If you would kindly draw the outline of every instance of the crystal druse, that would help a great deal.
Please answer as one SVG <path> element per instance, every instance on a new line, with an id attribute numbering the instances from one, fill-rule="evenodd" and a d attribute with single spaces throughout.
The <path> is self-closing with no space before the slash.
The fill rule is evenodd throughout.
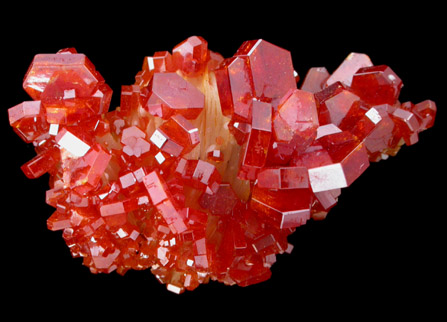
<path id="1" fill-rule="evenodd" d="M 112 91 L 90 60 L 71 47 L 54 54 L 36 54 L 25 76 L 23 86 L 31 99 L 8 109 L 9 121 L 14 131 L 26 142 L 34 145 L 37 155 L 21 167 L 27 178 L 37 178 L 49 172 L 50 182 L 45 201 L 56 209 L 46 222 L 50 230 L 60 231 L 73 257 L 80 257 L 92 273 L 126 273 L 129 269 L 140 270 L 149 269 L 170 291 L 181 293 L 213 280 L 232 285 L 246 286 L 269 279 L 277 254 L 290 253 L 293 247 L 286 238 L 309 219 L 322 220 L 337 201 L 342 189 L 350 186 L 373 163 L 394 155 L 404 146 L 417 143 L 419 133 L 433 126 L 436 113 L 436 104 L 429 100 L 416 103 L 398 101 L 403 82 L 387 65 L 374 65 L 366 54 L 351 53 L 331 75 L 324 67 L 310 68 L 298 89 L 300 78 L 294 69 L 290 52 L 262 39 L 244 42 L 232 57 L 226 58 L 208 49 L 207 41 L 194 35 L 175 46 L 171 52 L 161 51 L 144 58 L 141 71 L 136 74 L 134 84 L 122 86 L 120 106 L 109 112 Z"/>

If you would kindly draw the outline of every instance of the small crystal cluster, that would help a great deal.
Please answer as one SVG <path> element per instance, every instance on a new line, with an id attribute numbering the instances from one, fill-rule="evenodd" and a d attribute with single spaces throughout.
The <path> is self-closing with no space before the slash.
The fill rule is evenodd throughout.
<path id="1" fill-rule="evenodd" d="M 309 219 L 323 219 L 336 203 L 342 188 L 347 187 L 365 171 L 369 164 L 396 154 L 402 145 L 412 145 L 418 141 L 418 134 L 434 125 L 436 104 L 429 100 L 416 104 L 398 101 L 402 80 L 387 65 L 374 65 L 366 54 L 351 53 L 331 75 L 324 67 L 311 68 L 298 90 L 299 75 L 294 71 L 290 52 L 263 40 L 245 41 L 231 59 L 209 50 L 204 38 L 193 36 L 174 47 L 172 53 L 163 51 L 144 58 L 142 69 L 136 75 L 134 84 L 122 86 L 120 106 L 109 112 L 112 91 L 87 57 L 72 48 L 64 49 L 55 54 L 37 54 L 24 78 L 23 87 L 32 99 L 8 109 L 10 125 L 25 142 L 34 144 L 37 155 L 21 167 L 27 178 L 37 178 L 49 172 L 50 188 L 46 193 L 46 202 L 56 209 L 47 222 L 49 230 L 60 231 L 73 257 L 80 257 L 92 273 L 125 273 L 130 269 L 149 269 L 168 290 L 179 293 L 212 280 L 244 286 L 268 280 L 277 254 L 290 253 L 293 247 L 286 238 Z"/>

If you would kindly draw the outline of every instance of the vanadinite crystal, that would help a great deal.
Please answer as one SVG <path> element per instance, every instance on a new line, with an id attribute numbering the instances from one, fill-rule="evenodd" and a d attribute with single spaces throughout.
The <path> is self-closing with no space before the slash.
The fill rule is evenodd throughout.
<path id="1" fill-rule="evenodd" d="M 119 107 L 109 112 L 112 91 L 89 59 L 72 48 L 64 49 L 55 54 L 36 54 L 24 78 L 23 87 L 33 100 L 20 103 L 8 110 L 10 125 L 25 142 L 34 144 L 37 155 L 21 167 L 27 178 L 37 178 L 48 173 L 51 187 L 46 194 L 46 202 L 56 209 L 46 222 L 49 230 L 60 231 L 73 257 L 80 257 L 92 273 L 126 273 L 129 269 L 139 270 L 150 269 L 157 279 L 175 293 L 193 289 L 212 280 L 231 285 L 245 286 L 268 280 L 277 255 L 293 251 L 287 237 L 307 221 L 324 219 L 331 208 L 335 206 L 343 188 L 348 187 L 374 162 L 394 156 L 404 144 L 411 145 L 418 141 L 419 133 L 433 126 L 436 113 L 436 104 L 429 100 L 416 103 L 398 101 L 403 82 L 388 65 L 374 65 L 366 54 L 351 53 L 331 75 L 324 67 L 314 67 L 308 71 L 300 88 L 296 85 L 300 78 L 294 70 L 290 52 L 262 39 L 244 42 L 233 57 L 225 58 L 209 49 L 205 38 L 193 36 L 174 47 L 172 52 L 160 51 L 144 58 L 141 71 L 135 75 L 135 83 L 122 86 Z"/>

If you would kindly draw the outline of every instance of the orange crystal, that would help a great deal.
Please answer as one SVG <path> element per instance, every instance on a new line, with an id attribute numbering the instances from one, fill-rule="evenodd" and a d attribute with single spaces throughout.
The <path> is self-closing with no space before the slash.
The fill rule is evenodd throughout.
<path id="1" fill-rule="evenodd" d="M 198 36 L 192 36 L 174 47 L 172 52 L 160 51 L 144 58 L 142 68 L 136 75 L 134 84 L 121 86 L 120 107 L 108 112 L 112 91 L 88 58 L 73 48 L 64 49 L 55 54 L 36 55 L 24 78 L 23 87 L 32 99 L 8 109 L 9 121 L 14 130 L 25 142 L 34 144 L 37 155 L 21 167 L 27 178 L 37 178 L 49 172 L 50 188 L 46 194 L 46 202 L 56 209 L 47 221 L 48 230 L 60 231 L 73 257 L 80 257 L 92 273 L 126 273 L 129 269 L 140 270 L 149 269 L 168 290 L 177 293 L 193 289 L 212 280 L 231 285 L 247 286 L 267 280 L 278 254 L 291 253 L 293 246 L 286 240 L 291 233 L 311 219 L 320 220 L 335 206 L 343 188 L 349 187 L 372 163 L 396 154 L 402 146 L 416 144 L 421 132 L 433 126 L 436 114 L 436 103 L 428 100 L 416 104 L 398 102 L 402 81 L 387 65 L 374 66 L 367 54 L 353 53 L 331 74 L 323 67 L 310 68 L 301 87 L 297 89 L 299 77 L 293 68 L 290 52 L 261 39 L 244 42 L 233 57 L 225 58 L 209 49 L 206 40 Z"/>

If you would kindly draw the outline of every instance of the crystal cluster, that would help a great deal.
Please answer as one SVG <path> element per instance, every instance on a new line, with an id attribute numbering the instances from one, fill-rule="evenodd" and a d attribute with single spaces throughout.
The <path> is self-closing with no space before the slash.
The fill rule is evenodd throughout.
<path id="1" fill-rule="evenodd" d="M 10 125 L 25 142 L 34 144 L 37 155 L 21 167 L 27 178 L 37 178 L 49 172 L 50 188 L 46 193 L 46 202 L 56 209 L 46 222 L 50 230 L 60 231 L 73 257 L 80 257 L 92 273 L 126 273 L 129 269 L 141 270 L 148 269 L 171 291 L 180 293 L 212 280 L 245 286 L 264 281 L 272 275 L 270 269 L 279 254 L 291 252 L 293 247 L 286 238 L 310 219 L 321 220 L 336 203 L 342 189 L 350 185 L 374 162 L 395 155 L 402 146 L 416 144 L 419 133 L 433 126 L 436 110 L 436 104 L 429 100 L 417 103 L 398 101 L 403 82 L 389 66 L 373 64 L 367 54 L 351 53 L 331 75 L 324 67 L 311 68 L 298 89 L 299 75 L 294 71 L 290 52 L 261 39 L 244 42 L 233 57 L 224 59 L 220 54 L 210 51 L 204 38 L 193 36 L 175 46 L 171 52 L 161 51 L 145 58 L 133 84 L 122 86 L 119 107 L 109 112 L 112 91 L 87 57 L 72 48 L 64 49 L 55 54 L 36 54 L 24 78 L 23 87 L 32 99 L 8 109 Z"/>

